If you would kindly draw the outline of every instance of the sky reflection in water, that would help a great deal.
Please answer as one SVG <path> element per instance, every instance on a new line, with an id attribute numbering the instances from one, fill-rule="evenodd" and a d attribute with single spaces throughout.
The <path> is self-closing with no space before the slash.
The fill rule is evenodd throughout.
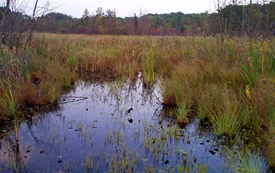
<path id="1" fill-rule="evenodd" d="M 159 101 L 161 98 L 161 90 L 158 83 L 149 89 L 144 87 L 140 78 L 133 86 L 126 83 L 117 83 L 95 84 L 80 82 L 77 88 L 64 96 L 60 99 L 60 109 L 49 113 L 41 113 L 20 124 L 19 133 L 19 144 L 15 145 L 13 134 L 1 141 L 0 164 L 3 171 L 7 172 L 18 169 L 20 173 L 26 171 L 31 172 L 39 171 L 42 172 L 56 172 L 60 170 L 74 172 L 122 172 L 122 170 L 128 170 L 125 172 L 142 172 L 153 169 L 160 172 L 171 171 L 178 172 L 182 167 L 189 166 L 191 170 L 198 169 L 206 164 L 208 172 L 228 172 L 228 168 L 223 157 L 224 148 L 215 142 L 215 138 L 211 131 L 198 132 L 199 125 L 197 119 L 184 129 L 180 129 L 173 121 L 163 116 L 163 108 Z"/>

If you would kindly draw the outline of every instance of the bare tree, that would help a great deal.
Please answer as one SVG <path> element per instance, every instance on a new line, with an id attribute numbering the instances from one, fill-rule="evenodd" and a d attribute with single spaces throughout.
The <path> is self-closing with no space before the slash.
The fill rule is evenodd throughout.
<path id="1" fill-rule="evenodd" d="M 12 48 L 15 47 L 19 47 L 23 42 L 24 41 L 28 43 L 30 43 L 32 39 L 34 28 L 35 30 L 36 24 L 36 18 L 44 14 L 49 11 L 49 2 L 47 2 L 41 6 L 39 4 L 39 0 L 35 0 L 34 3 L 33 7 L 30 7 L 32 12 L 30 16 L 25 14 L 26 12 L 26 7 L 28 6 L 28 2 L 24 4 L 25 1 L 20 2 L 13 0 L 5 0 L 4 3 L 4 12 L 1 23 L 0 28 L 1 40 L 1 44 L 3 44 L 8 46 Z"/>
<path id="2" fill-rule="evenodd" d="M 227 1 L 225 0 L 217 0 L 216 9 L 217 7 L 218 16 L 217 14 L 217 19 L 219 26 L 219 33 L 220 35 L 219 44 L 222 50 L 224 41 L 224 36 L 226 33 L 226 22 L 227 22 L 224 17 L 224 15 L 222 9 L 227 5 Z"/>
<path id="3" fill-rule="evenodd" d="M 5 44 L 6 40 L 7 35 L 6 37 L 7 32 L 6 34 L 7 28 L 6 24 L 7 22 L 7 17 L 10 11 L 10 7 L 11 1 L 9 0 L 7 0 L 5 6 L 5 10 L 2 18 L 1 25 L 1 44 Z"/>
<path id="4" fill-rule="evenodd" d="M 27 43 L 30 43 L 32 39 L 34 30 L 35 30 L 37 22 L 35 21 L 37 21 L 37 17 L 44 15 L 49 11 L 49 4 L 50 4 L 48 0 L 44 5 L 40 6 L 39 5 L 39 0 L 35 0 L 34 6 L 32 12 L 31 20 L 30 21 L 30 25 L 28 29 L 28 36 Z"/>

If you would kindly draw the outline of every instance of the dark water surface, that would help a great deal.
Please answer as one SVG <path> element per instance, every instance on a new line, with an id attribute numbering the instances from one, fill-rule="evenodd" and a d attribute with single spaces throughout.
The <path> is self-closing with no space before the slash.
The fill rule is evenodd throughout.
<path id="1" fill-rule="evenodd" d="M 224 156 L 229 151 L 228 147 L 222 145 L 213 134 L 210 130 L 199 130 L 199 124 L 197 119 L 183 129 L 174 124 L 172 120 L 163 115 L 165 111 L 159 101 L 161 101 L 161 89 L 157 83 L 149 89 L 145 87 L 139 78 L 135 84 L 114 82 L 112 83 L 98 84 L 79 82 L 76 89 L 65 95 L 60 100 L 60 109 L 49 113 L 40 113 L 21 123 L 19 127 L 19 143 L 16 143 L 14 131 L 1 140 L 0 157 L 0 172 L 147 172 L 154 170 L 156 172 L 179 172 L 186 168 L 192 172 L 207 168 L 207 172 L 230 172 L 231 168 Z"/>

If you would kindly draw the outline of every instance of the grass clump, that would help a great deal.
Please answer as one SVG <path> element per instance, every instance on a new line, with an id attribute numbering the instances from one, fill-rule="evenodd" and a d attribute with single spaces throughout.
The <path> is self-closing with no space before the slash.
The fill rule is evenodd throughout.
<path id="1" fill-rule="evenodd" d="M 153 50 L 149 50 L 151 51 L 145 54 L 147 54 L 144 58 L 143 56 L 142 63 L 142 68 L 143 80 L 146 85 L 149 85 L 156 82 L 155 64 L 155 61 L 157 61 L 156 56 L 155 58 L 154 52 Z"/>
<path id="2" fill-rule="evenodd" d="M 235 94 L 232 90 L 226 88 L 220 93 L 220 97 L 219 101 L 215 107 L 215 109 L 210 109 L 209 112 L 210 112 L 209 119 L 212 125 L 213 125 L 214 131 L 217 135 L 227 135 L 231 137 L 236 135 L 241 129 L 243 125 L 243 121 L 249 114 L 249 109 L 244 105 L 240 102 Z"/>
<path id="3" fill-rule="evenodd" d="M 1 119 L 2 121 L 7 120 L 9 115 L 15 115 L 15 114 L 17 110 L 17 105 L 14 99 L 12 91 L 12 86 L 8 83 L 10 82 L 5 81 L 1 81 L 0 87 L 1 85 L 0 94 L 0 107 Z"/>
<path id="4" fill-rule="evenodd" d="M 176 111 L 176 115 L 177 123 L 180 125 L 185 125 L 189 122 L 188 117 L 187 117 L 190 110 L 190 109 L 186 107 L 183 105 L 182 105 L 178 107 Z"/>
<path id="5" fill-rule="evenodd" d="M 258 153 L 254 153 L 250 151 L 246 151 L 242 152 L 234 153 L 229 154 L 229 159 L 228 164 L 229 166 L 234 172 L 239 173 L 247 172 L 251 173 L 255 173 L 270 172 L 263 157 Z"/>

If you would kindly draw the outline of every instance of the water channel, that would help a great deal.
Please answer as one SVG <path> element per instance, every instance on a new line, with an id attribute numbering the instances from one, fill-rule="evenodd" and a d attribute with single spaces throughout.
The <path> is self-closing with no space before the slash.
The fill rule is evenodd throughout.
<path id="1" fill-rule="evenodd" d="M 197 173 L 200 169 L 210 173 L 227 172 L 234 172 L 232 168 L 232 161 L 229 161 L 228 156 L 232 151 L 239 152 L 237 146 L 226 146 L 214 135 L 211 129 L 200 129 L 198 120 L 194 120 L 184 128 L 180 128 L 171 118 L 167 118 L 167 113 L 161 103 L 162 94 L 161 93 L 160 82 L 149 88 L 142 83 L 142 79 L 138 78 L 136 82 L 117 82 L 95 83 L 78 81 L 76 88 L 59 99 L 59 108 L 50 112 L 42 112 L 28 118 L 20 123 L 18 133 L 20 142 L 16 143 L 14 131 L 10 131 L 9 135 L 2 136 L 0 146 L 0 172 L 154 172 L 182 172 L 186 170 Z M 264 160 L 262 168 L 266 169 Z"/>

